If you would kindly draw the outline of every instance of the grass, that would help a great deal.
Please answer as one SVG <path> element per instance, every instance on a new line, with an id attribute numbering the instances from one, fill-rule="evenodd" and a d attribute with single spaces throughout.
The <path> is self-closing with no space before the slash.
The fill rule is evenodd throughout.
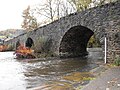
<path id="1" fill-rule="evenodd" d="M 120 56 L 117 55 L 115 58 L 115 62 L 114 60 L 113 65 L 118 66 L 120 66 Z"/>

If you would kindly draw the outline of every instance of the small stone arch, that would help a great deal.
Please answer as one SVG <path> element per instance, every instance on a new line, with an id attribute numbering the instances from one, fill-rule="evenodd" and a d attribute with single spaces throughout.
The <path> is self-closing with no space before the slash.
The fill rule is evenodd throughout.
<path id="1" fill-rule="evenodd" d="M 59 52 L 60 56 L 64 56 L 63 55 L 66 57 L 77 57 L 85 55 L 87 55 L 87 51 L 86 47 L 87 49 L 87 44 L 90 38 L 94 33 L 93 31 L 86 27 L 80 25 L 72 27 L 66 32 L 65 33 L 62 38 L 60 42 Z"/>
<path id="2" fill-rule="evenodd" d="M 17 49 L 20 45 L 20 41 L 19 39 L 16 43 L 15 49 Z"/>
<path id="3" fill-rule="evenodd" d="M 29 39 L 28 37 L 25 43 L 25 46 L 31 48 L 34 44 L 33 40 L 31 40 L 33 39 L 29 37 Z"/>

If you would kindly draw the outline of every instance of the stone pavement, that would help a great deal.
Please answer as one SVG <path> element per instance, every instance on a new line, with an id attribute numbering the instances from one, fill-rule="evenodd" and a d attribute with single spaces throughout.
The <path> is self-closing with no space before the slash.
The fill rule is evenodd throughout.
<path id="1" fill-rule="evenodd" d="M 99 76 L 94 80 L 92 81 L 87 85 L 80 90 L 120 90 L 120 67 L 113 67 L 107 70 Z"/>

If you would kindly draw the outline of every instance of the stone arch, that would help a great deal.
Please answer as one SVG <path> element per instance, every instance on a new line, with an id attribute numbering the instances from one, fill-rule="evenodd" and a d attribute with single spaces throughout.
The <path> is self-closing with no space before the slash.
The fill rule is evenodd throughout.
<path id="1" fill-rule="evenodd" d="M 19 39 L 16 43 L 15 48 L 16 50 L 20 45 L 20 41 Z"/>
<path id="2" fill-rule="evenodd" d="M 87 53 L 87 49 L 86 51 L 87 45 L 87 44 L 90 38 L 94 33 L 93 31 L 86 27 L 79 25 L 77 26 L 75 26 L 71 28 L 66 32 L 65 33 L 62 38 L 60 42 L 59 52 L 61 56 L 65 55 L 66 58 L 66 56 L 69 57 L 76 57 L 84 55 L 88 54 Z"/>
<path id="3" fill-rule="evenodd" d="M 25 43 L 25 46 L 31 48 L 34 44 L 33 39 L 29 37 L 29 39 L 28 37 Z"/>

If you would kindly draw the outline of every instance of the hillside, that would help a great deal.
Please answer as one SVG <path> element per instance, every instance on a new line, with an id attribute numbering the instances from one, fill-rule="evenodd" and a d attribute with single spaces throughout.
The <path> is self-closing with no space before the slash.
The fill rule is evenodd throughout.
<path id="1" fill-rule="evenodd" d="M 19 29 L 9 29 L 1 31 L 0 32 L 0 39 L 3 39 L 1 40 L 8 38 L 6 39 L 11 39 L 21 34 L 25 33 L 25 30 Z"/>

